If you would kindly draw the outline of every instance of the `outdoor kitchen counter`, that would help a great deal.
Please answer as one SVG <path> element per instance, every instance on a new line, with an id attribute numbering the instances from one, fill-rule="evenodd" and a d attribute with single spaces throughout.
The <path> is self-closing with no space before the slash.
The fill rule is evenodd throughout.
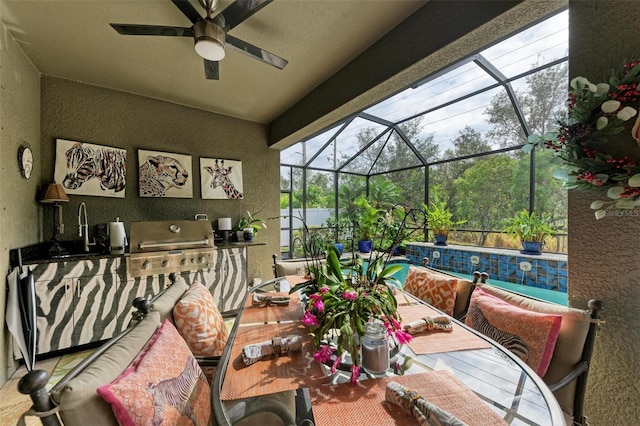
<path id="1" fill-rule="evenodd" d="M 103 341 L 123 330 L 129 323 L 133 309 L 132 302 L 136 297 L 151 298 L 171 284 L 168 272 L 140 277 L 131 277 L 126 267 L 131 254 L 83 253 L 63 258 L 51 258 L 48 254 L 49 243 L 42 243 L 38 245 L 12 250 L 10 255 L 12 267 L 22 267 L 26 274 L 27 267 L 31 272 L 28 279 L 21 284 L 31 287 L 35 297 L 34 306 L 29 308 L 35 312 L 37 335 L 37 354 L 40 355 Z M 209 289 L 220 310 L 225 311 L 239 308 L 247 289 L 247 247 L 266 244 L 260 242 L 223 243 L 215 246 L 211 267 L 186 271 L 178 273 L 188 282 L 199 281 Z M 22 358 L 15 344 L 15 359 Z"/>

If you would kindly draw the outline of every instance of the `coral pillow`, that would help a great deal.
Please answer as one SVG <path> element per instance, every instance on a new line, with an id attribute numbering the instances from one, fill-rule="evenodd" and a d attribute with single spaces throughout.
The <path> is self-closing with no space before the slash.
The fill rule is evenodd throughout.
<path id="1" fill-rule="evenodd" d="M 458 280 L 454 278 L 431 272 L 431 271 L 410 266 L 405 282 L 404 289 L 406 291 L 449 315 L 453 315 L 455 306 L 456 294 Z"/>
<path id="2" fill-rule="evenodd" d="M 154 335 L 141 353 L 125 371 L 111 383 L 98 388 L 97 393 L 110 404 L 116 418 L 121 426 L 147 425 L 208 425 L 211 416 L 210 399 L 210 386 L 190 350 L 171 322 L 166 319 L 160 328 Z"/>
<path id="3" fill-rule="evenodd" d="M 228 330 L 209 290 L 204 286 L 196 281 L 189 288 L 175 306 L 173 312 L 174 323 L 180 334 L 184 339 L 195 356 L 220 356 L 228 340 Z"/>
<path id="4" fill-rule="evenodd" d="M 541 377 L 545 374 L 551 360 L 560 328 L 562 319 L 562 315 L 545 314 L 527 310 L 513 305 L 484 291 L 480 288 L 476 288 L 472 294 L 469 308 L 465 323 L 504 346 L 524 361 Z"/>

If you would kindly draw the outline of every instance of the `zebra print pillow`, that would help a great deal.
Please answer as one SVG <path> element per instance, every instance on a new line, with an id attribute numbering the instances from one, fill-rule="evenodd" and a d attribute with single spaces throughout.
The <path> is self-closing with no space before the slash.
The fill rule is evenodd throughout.
<path id="1" fill-rule="evenodd" d="M 110 384 L 99 387 L 97 393 L 110 404 L 120 426 L 149 425 L 165 425 L 192 424 L 198 426 L 208 426 L 211 415 L 209 384 L 193 355 L 183 339 L 169 320 L 165 320 L 162 325 L 133 363 L 117 378 Z"/>
<path id="2" fill-rule="evenodd" d="M 562 315 L 545 314 L 527 310 L 510 304 L 484 291 L 478 287 L 473 291 L 465 323 L 478 331 L 494 340 L 512 352 L 526 363 L 541 377 L 545 374 L 552 358 L 562 319 Z"/>

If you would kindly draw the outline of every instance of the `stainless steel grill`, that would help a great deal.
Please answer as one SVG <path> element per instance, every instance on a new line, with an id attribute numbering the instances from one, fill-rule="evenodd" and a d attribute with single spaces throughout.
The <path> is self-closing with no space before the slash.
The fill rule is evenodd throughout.
<path id="1" fill-rule="evenodd" d="M 211 268 L 214 262 L 214 236 L 210 221 L 197 221 L 183 220 L 181 221 L 160 221 L 132 222 L 130 234 L 130 255 L 127 259 L 127 269 L 130 276 L 135 278 L 161 274 Z"/>

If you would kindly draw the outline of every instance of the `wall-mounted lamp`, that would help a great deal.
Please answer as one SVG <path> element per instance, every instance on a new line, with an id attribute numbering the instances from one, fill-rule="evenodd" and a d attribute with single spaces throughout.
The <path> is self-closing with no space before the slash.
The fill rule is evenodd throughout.
<path id="1" fill-rule="evenodd" d="M 54 205 L 54 213 L 52 245 L 49 251 L 52 254 L 60 254 L 61 248 L 58 239 L 58 235 L 64 233 L 64 225 L 62 219 L 62 208 L 59 202 L 68 202 L 69 200 L 62 186 L 54 181 L 53 183 L 49 184 L 43 197 L 40 202 Z"/>

